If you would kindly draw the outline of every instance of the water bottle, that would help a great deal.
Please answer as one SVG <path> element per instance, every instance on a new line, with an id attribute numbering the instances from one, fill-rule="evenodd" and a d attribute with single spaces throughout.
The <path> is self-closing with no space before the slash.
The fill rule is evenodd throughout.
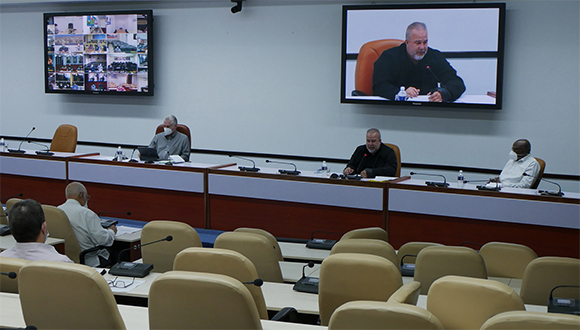
<path id="1" fill-rule="evenodd" d="M 323 161 L 322 164 L 321 168 L 321 172 L 325 175 L 328 175 L 329 171 L 326 161 Z"/>
<path id="2" fill-rule="evenodd" d="M 407 97 L 407 95 L 405 91 L 405 87 L 401 85 L 400 90 L 396 95 L 395 97 L 395 101 L 406 101 Z"/>
<path id="3" fill-rule="evenodd" d="M 6 146 L 4 138 L 1 138 L 0 141 L 0 152 L 6 152 L 7 146 Z"/>
<path id="4" fill-rule="evenodd" d="M 120 162 L 121 161 L 123 160 L 123 152 L 120 146 L 119 146 L 116 152 L 115 160 Z"/>
<path id="5" fill-rule="evenodd" d="M 458 184 L 457 183 L 458 188 L 463 188 L 465 183 L 465 180 L 464 175 L 462 170 L 460 170 L 458 174 L 457 180 Z"/>

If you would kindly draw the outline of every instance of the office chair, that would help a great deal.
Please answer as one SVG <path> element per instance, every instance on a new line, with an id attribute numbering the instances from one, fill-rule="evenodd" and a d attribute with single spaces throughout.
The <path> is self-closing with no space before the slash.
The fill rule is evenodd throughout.
<path id="1" fill-rule="evenodd" d="M 50 151 L 61 152 L 65 152 L 74 153 L 76 149 L 77 143 L 77 127 L 67 124 L 62 124 L 56 130 L 51 143 Z"/>
<path id="2" fill-rule="evenodd" d="M 445 329 L 478 329 L 491 317 L 502 312 L 518 310 L 525 310 L 524 303 L 518 294 L 511 288 L 505 284 L 498 281 L 450 275 L 438 279 L 432 284 L 427 297 L 427 310 L 437 317 Z"/>
<path id="3" fill-rule="evenodd" d="M 357 253 L 377 255 L 390 261 L 399 269 L 396 253 L 393 247 L 388 243 L 382 240 L 376 239 L 365 239 L 361 238 L 359 239 L 351 239 L 341 240 L 334 245 L 330 251 L 330 255 L 341 253 Z"/>
<path id="4" fill-rule="evenodd" d="M 353 95 L 373 95 L 372 80 L 374 69 L 374 63 L 379 58 L 383 51 L 398 46 L 405 41 L 397 39 L 383 39 L 368 42 L 362 45 L 358 55 L 355 71 L 355 91 L 352 92 Z"/>
<path id="5" fill-rule="evenodd" d="M 72 226 L 65 212 L 55 206 L 45 205 L 41 205 L 44 212 L 46 224 L 51 237 L 65 239 L 65 253 L 70 259 L 76 263 L 80 263 L 84 264 L 84 257 L 86 253 L 83 256 L 83 262 L 80 261 L 82 251 L 76 235 L 73 230 Z M 106 248 L 104 247 L 99 247 L 99 249 Z"/>
<path id="6" fill-rule="evenodd" d="M 261 235 L 247 232 L 224 232 L 217 237 L 214 244 L 214 248 L 219 248 L 237 251 L 249 259 L 255 266 L 260 278 L 265 281 L 282 283 L 283 279 L 278 259 L 278 251 L 274 250 L 270 241 L 265 237 Z"/>
<path id="7" fill-rule="evenodd" d="M 519 330 L 523 329 L 530 330 L 576 330 L 580 329 L 580 317 L 575 315 L 524 311 L 511 311 L 498 314 L 490 318 L 481 326 L 480 330 Z"/>
<path id="8" fill-rule="evenodd" d="M 19 293 L 25 322 L 36 326 L 40 329 L 125 329 L 124 323 L 119 312 L 114 296 L 106 280 L 93 268 L 83 265 L 69 263 L 46 261 L 36 261 L 25 264 L 21 269 L 19 276 Z"/>
<path id="9" fill-rule="evenodd" d="M 352 230 L 344 234 L 339 240 L 356 239 L 363 238 L 384 240 L 382 241 L 388 242 L 388 233 L 383 229 L 379 227 L 371 227 L 367 228 L 361 228 Z"/>
<path id="10" fill-rule="evenodd" d="M 484 244 L 479 251 L 485 262 L 488 277 L 501 277 L 522 279 L 524 271 L 529 262 L 538 257 L 537 254 L 530 248 L 526 246 L 518 244 L 498 242 L 489 242 Z"/>
<path id="11" fill-rule="evenodd" d="M 6 212 L 9 213 L 13 205 L 22 200 L 23 199 L 17 198 L 11 198 L 6 201 Z"/>
<path id="12" fill-rule="evenodd" d="M 338 307 L 332 315 L 329 322 L 328 329 L 333 330 L 383 329 L 391 329 L 395 330 L 404 329 L 444 329 L 439 320 L 433 314 L 422 308 L 410 305 L 386 302 L 360 300 L 348 302 Z"/>
<path id="13" fill-rule="evenodd" d="M 391 148 L 395 152 L 397 159 L 397 170 L 395 174 L 395 177 L 400 177 L 401 171 L 401 166 L 402 168 L 401 161 L 401 155 L 400 148 L 396 145 L 389 143 L 383 143 L 387 146 Z"/>
<path id="14" fill-rule="evenodd" d="M 532 189 L 537 189 L 542 179 L 546 164 L 544 160 L 540 159 L 541 158 L 534 157 L 539 164 L 540 165 L 540 169 L 534 182 L 530 187 Z"/>
<path id="15" fill-rule="evenodd" d="M 189 127 L 185 125 L 181 124 L 177 124 L 177 126 L 176 130 L 181 133 L 182 133 L 188 137 L 190 149 L 191 147 L 191 135 Z M 156 129 L 155 134 L 158 134 L 164 131 L 164 129 L 163 124 L 160 124 Z"/>
<path id="16" fill-rule="evenodd" d="M 325 258 L 320 267 L 319 292 L 318 296 L 321 325 L 327 326 L 333 312 L 341 305 L 349 301 L 360 300 L 387 301 L 392 294 L 402 286 L 402 278 L 398 269 L 393 263 L 381 257 L 369 254 L 349 253 L 338 253 Z"/>
<path id="17" fill-rule="evenodd" d="M 7 273 L 13 272 L 16 274 L 16 278 L 10 278 L 5 275 L 0 275 L 0 292 L 14 293 L 18 293 L 18 283 L 20 268 L 31 261 L 17 258 L 0 257 L 0 272 Z"/>
<path id="18" fill-rule="evenodd" d="M 427 242 L 407 242 L 401 246 L 397 252 L 397 258 L 399 265 L 403 262 L 407 264 L 416 264 L 416 257 L 421 250 L 426 247 L 433 246 L 444 246 L 443 244 Z"/>
<path id="19" fill-rule="evenodd" d="M 164 238 L 170 235 L 174 238 L 170 241 L 166 241 L 144 246 L 141 249 L 143 259 L 143 263 L 154 264 L 154 272 L 164 272 L 172 270 L 175 257 L 179 252 L 186 248 L 193 247 L 202 247 L 202 242 L 197 232 L 189 225 L 182 222 L 158 220 L 148 222 L 143 228 L 141 236 L 141 241 L 143 244 Z"/>
<path id="20" fill-rule="evenodd" d="M 580 259 L 561 257 L 540 257 L 531 261 L 526 268 L 523 276 L 520 294 L 524 302 L 528 304 L 547 306 L 549 296 L 552 289 L 559 285 L 580 285 Z M 553 297 L 580 299 L 580 288 L 565 288 L 557 288 L 553 293 Z"/>
<path id="21" fill-rule="evenodd" d="M 415 267 L 414 280 L 421 283 L 421 294 L 427 294 L 432 283 L 436 280 L 447 275 L 455 275 L 471 277 L 483 279 L 487 279 L 487 275 L 484 260 L 476 251 L 470 248 L 458 246 L 434 246 L 427 247 L 420 251 L 417 258 Z"/>
<path id="22" fill-rule="evenodd" d="M 170 271 L 156 278 L 151 286 L 149 294 L 149 304 L 148 308 L 150 329 L 262 329 L 260 320 L 260 316 L 253 298 L 246 286 L 236 279 L 225 275 L 182 271 Z"/>
<path id="23" fill-rule="evenodd" d="M 404 304 L 417 305 L 417 304 L 421 289 L 421 283 L 416 281 L 411 281 L 402 286 L 390 296 L 387 302 L 400 303 Z"/>
<path id="24" fill-rule="evenodd" d="M 277 240 L 274 235 L 265 230 L 257 228 L 253 228 L 242 227 L 235 229 L 234 232 L 246 232 L 258 234 L 263 236 L 267 238 L 271 243 L 273 247 L 278 253 L 278 260 L 280 261 L 284 261 L 282 253 L 279 245 Z"/>

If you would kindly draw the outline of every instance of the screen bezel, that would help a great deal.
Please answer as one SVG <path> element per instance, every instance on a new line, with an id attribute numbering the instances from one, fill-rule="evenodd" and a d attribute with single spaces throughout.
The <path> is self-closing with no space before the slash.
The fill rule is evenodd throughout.
<path id="1" fill-rule="evenodd" d="M 155 65 L 153 31 L 153 10 L 130 10 L 108 11 L 99 10 L 91 11 L 67 12 L 60 12 L 44 13 L 43 17 L 44 39 L 43 37 L 44 61 L 44 79 L 45 93 L 52 94 L 96 95 L 114 95 L 137 96 L 153 96 L 155 87 L 154 78 L 154 69 Z M 147 91 L 117 91 L 109 90 L 105 91 L 81 90 L 65 90 L 51 89 L 49 79 L 51 72 L 49 72 L 49 63 L 48 28 L 49 18 L 59 17 L 80 16 L 88 16 L 90 15 L 94 16 L 131 15 L 145 15 L 147 20 L 147 50 L 146 54 L 147 68 Z M 86 72 L 85 70 L 85 89 L 88 83 L 86 79 Z M 85 65 L 83 57 L 83 67 Z M 52 64 L 56 67 L 56 63 Z"/>
<path id="2" fill-rule="evenodd" d="M 463 3 L 461 4 L 397 4 L 375 5 L 344 5 L 342 15 L 341 75 L 340 102 L 347 104 L 367 104 L 395 106 L 420 107 L 483 109 L 497 110 L 502 109 L 503 97 L 503 80 L 504 64 L 505 42 L 505 21 L 506 3 Z M 347 53 L 347 23 L 348 15 L 349 11 L 368 10 L 427 9 L 477 9 L 480 8 L 495 8 L 499 9 L 497 47 L 496 104 L 468 103 L 446 103 L 424 102 L 401 102 L 389 100 L 375 100 L 348 98 L 346 94 L 353 91 L 346 91 L 347 83 L 347 62 L 352 59 L 352 55 Z M 401 35 L 404 35 L 404 31 L 401 31 Z"/>

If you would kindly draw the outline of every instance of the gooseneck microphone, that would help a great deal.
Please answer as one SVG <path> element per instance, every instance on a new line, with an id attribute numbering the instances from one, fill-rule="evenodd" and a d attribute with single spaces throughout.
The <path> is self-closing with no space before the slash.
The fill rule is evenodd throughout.
<path id="1" fill-rule="evenodd" d="M 266 163 L 274 163 L 290 165 L 294 166 L 294 171 L 290 170 L 285 170 L 281 169 L 280 168 L 278 172 L 281 174 L 295 175 L 299 175 L 301 172 L 297 170 L 297 168 L 295 164 L 294 163 L 286 162 L 273 161 L 269 160 L 265 160 Z"/>
<path id="2" fill-rule="evenodd" d="M 244 284 L 252 284 L 258 287 L 261 287 L 263 284 L 263 280 L 259 278 L 252 281 L 244 282 L 241 283 Z"/>
<path id="3" fill-rule="evenodd" d="M 137 151 L 137 147 L 133 148 L 130 158 L 129 162 L 138 162 L 138 160 L 134 159 L 133 160 L 133 156 L 136 149 Z"/>
<path id="4" fill-rule="evenodd" d="M 313 268 L 314 266 L 314 262 L 310 261 L 309 260 L 308 264 L 304 265 L 302 269 L 302 278 L 305 278 L 306 277 L 305 273 L 305 269 L 306 267 Z"/>
<path id="5" fill-rule="evenodd" d="M 7 272 L 2 272 L 0 273 L 1 275 L 5 275 L 7 276 L 11 279 L 15 279 L 17 276 L 18 275 L 14 272 L 10 272 L 6 273 Z"/>
<path id="6" fill-rule="evenodd" d="M 99 217 L 103 214 L 121 214 L 130 216 L 131 214 L 131 212 L 112 212 L 102 211 L 104 212 L 100 212 L 97 214 Z"/>
<path id="7" fill-rule="evenodd" d="M 439 182 L 425 181 L 425 184 L 428 186 L 442 187 L 446 187 L 450 185 L 446 182 L 446 180 L 445 176 L 439 174 L 425 173 L 410 172 L 411 177 L 412 176 L 414 175 L 431 176 L 438 176 L 443 178 L 444 180 L 444 182 L 443 183 Z"/>
<path id="8" fill-rule="evenodd" d="M 24 141 L 28 140 L 27 139 L 30 135 L 35 129 L 35 127 L 32 127 L 31 131 L 29 132 L 21 142 L 17 150 L 15 149 L 9 149 L 7 150 L 11 153 L 25 153 L 25 151 L 20 149 Z"/>
<path id="9" fill-rule="evenodd" d="M 173 240 L 173 236 L 169 235 L 167 237 L 154 241 L 148 243 L 142 244 L 138 244 L 132 247 L 121 250 L 118 255 L 118 262 L 119 260 L 120 262 L 122 253 L 132 250 L 136 250 L 144 246 L 150 245 L 156 243 L 164 241 L 168 241 L 168 242 Z"/>
<path id="10" fill-rule="evenodd" d="M 428 64 L 426 67 L 426 69 L 433 75 L 437 82 L 437 88 L 441 88 L 441 85 L 440 80 L 435 74 L 432 70 Z"/>
<path id="11" fill-rule="evenodd" d="M 36 151 L 36 154 L 41 155 L 46 155 L 50 156 L 55 154 L 52 152 L 50 152 L 50 150 L 49 146 L 44 144 L 29 140 L 28 141 L 29 144 L 34 144 L 39 145 L 45 148 L 45 150 L 43 151 Z"/>
<path id="12" fill-rule="evenodd" d="M 557 196 L 561 197 L 565 194 L 561 191 L 561 186 L 557 183 L 553 181 L 547 180 L 543 178 L 541 180 L 558 186 L 560 191 L 556 192 L 544 190 L 538 190 L 539 195 Z M 526 173 L 523 173 L 523 176 L 527 176 L 537 179 L 537 178 Z"/>
<path id="13" fill-rule="evenodd" d="M 252 172 L 256 172 L 260 171 L 260 168 L 257 168 L 255 163 L 256 162 L 251 159 L 235 155 L 229 155 L 229 157 L 231 157 L 240 159 L 252 162 L 253 163 L 253 167 L 238 166 L 239 170 L 241 171 Z"/>
<path id="14" fill-rule="evenodd" d="M 22 197 L 23 195 L 23 193 L 21 193 L 11 196 L 10 196 L 4 201 L 6 201 L 12 198 Z M 5 202 L 4 203 L 5 205 Z"/>

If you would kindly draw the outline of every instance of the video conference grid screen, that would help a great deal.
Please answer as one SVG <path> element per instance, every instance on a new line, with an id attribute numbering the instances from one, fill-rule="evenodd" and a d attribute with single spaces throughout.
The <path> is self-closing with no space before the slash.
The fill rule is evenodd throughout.
<path id="1" fill-rule="evenodd" d="M 341 83 L 341 103 L 363 103 L 401 105 L 442 106 L 449 107 L 501 109 L 503 77 L 505 3 L 490 3 L 488 4 L 454 4 L 438 5 L 434 4 L 406 5 L 343 6 L 342 74 Z M 386 39 L 398 39 L 404 43 L 407 27 L 414 22 L 426 23 L 428 35 L 428 47 L 440 51 L 449 64 L 463 81 L 466 90 L 457 99 L 449 103 L 437 104 L 428 101 L 425 90 L 418 97 L 407 102 L 399 102 L 384 95 L 376 95 L 373 90 L 366 89 L 371 94 L 358 93 L 355 76 L 357 68 L 357 59 L 361 48 L 365 43 Z M 429 70 L 424 70 L 425 77 L 432 79 L 433 75 Z M 368 81 L 368 86 L 372 86 L 372 82 Z"/>
<path id="2" fill-rule="evenodd" d="M 152 11 L 147 11 L 127 13 L 73 14 L 44 14 L 46 43 L 46 84 L 45 91 L 49 93 L 54 92 L 75 93 L 153 95 L 151 60 L 151 33 Z"/>

